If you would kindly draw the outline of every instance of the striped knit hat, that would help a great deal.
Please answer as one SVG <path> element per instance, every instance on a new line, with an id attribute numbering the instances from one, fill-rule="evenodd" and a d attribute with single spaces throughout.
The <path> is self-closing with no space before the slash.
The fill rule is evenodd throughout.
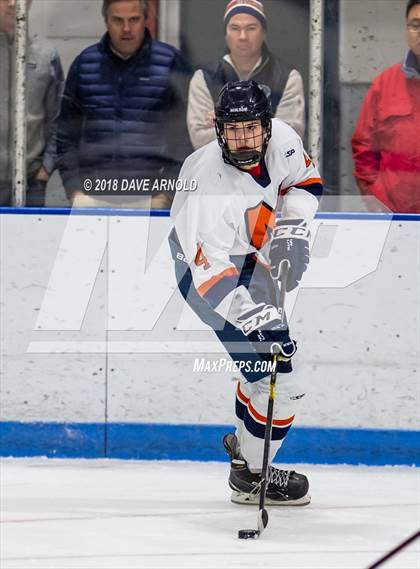
<path id="1" fill-rule="evenodd" d="M 267 23 L 263 5 L 260 1 L 256 0 L 232 0 L 227 4 L 224 16 L 224 23 L 226 27 L 231 18 L 235 15 L 241 13 L 245 13 L 253 16 L 260 21 L 264 29 L 266 29 Z"/>

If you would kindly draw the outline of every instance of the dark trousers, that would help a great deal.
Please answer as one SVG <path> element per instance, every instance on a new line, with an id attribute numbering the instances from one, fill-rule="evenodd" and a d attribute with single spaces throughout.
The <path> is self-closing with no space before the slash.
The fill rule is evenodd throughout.
<path id="1" fill-rule="evenodd" d="M 46 190 L 47 182 L 31 179 L 33 180 L 28 180 L 26 198 L 26 207 L 45 207 Z"/>
<path id="2" fill-rule="evenodd" d="M 40 181 L 33 178 L 27 180 L 26 199 L 26 207 L 44 207 L 45 203 L 45 199 L 47 182 Z M 0 181 L 0 206 L 13 206 L 12 191 L 13 181 Z"/>

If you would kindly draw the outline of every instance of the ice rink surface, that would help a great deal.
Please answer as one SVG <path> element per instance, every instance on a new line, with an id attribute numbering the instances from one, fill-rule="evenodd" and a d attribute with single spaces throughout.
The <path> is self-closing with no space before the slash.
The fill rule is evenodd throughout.
<path id="1" fill-rule="evenodd" d="M 3 459 L 1 465 L 1 569 L 55 568 L 107 569 L 188 568 L 364 569 L 416 530 L 420 519 L 419 499 L 420 489 L 419 471 L 413 468 L 393 467 L 300 466 L 297 470 L 308 475 L 311 486 L 312 503 L 306 507 L 271 508 L 269 525 L 259 540 L 237 540 L 237 529 L 256 528 L 256 507 L 230 504 L 227 483 L 229 463 L 170 462 L 93 460 Z M 418 569 L 420 565 L 419 540 L 384 565 L 384 569 Z"/>

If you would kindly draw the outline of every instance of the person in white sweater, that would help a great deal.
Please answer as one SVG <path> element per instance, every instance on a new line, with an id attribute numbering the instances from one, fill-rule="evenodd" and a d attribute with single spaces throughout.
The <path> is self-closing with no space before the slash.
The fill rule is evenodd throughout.
<path id="1" fill-rule="evenodd" d="M 200 69 L 195 72 L 189 86 L 187 118 L 188 130 L 193 147 L 197 149 L 215 139 L 214 118 L 214 105 L 221 88 L 229 81 L 252 80 L 269 88 L 273 116 L 282 120 L 290 126 L 303 138 L 305 133 L 305 102 L 302 76 L 298 71 L 271 53 L 265 44 L 267 24 L 263 4 L 256 0 L 231 0 L 226 7 L 224 18 L 225 36 L 228 52 L 217 64 L 215 69 L 209 70 Z"/>

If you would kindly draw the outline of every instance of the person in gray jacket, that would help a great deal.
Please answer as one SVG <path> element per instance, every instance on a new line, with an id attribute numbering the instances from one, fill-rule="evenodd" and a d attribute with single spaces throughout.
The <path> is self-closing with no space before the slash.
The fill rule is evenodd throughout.
<path id="1" fill-rule="evenodd" d="M 214 104 L 223 85 L 230 81 L 252 80 L 269 87 L 273 115 L 287 123 L 303 138 L 305 131 L 305 106 L 303 80 L 298 71 L 271 53 L 265 44 L 267 23 L 263 4 L 257 0 L 232 0 L 227 4 L 224 16 L 225 36 L 228 53 L 217 64 L 216 68 L 211 70 L 198 69 L 190 82 L 188 99 L 187 122 L 190 138 L 195 150 L 215 139 L 214 118 Z"/>
<path id="2" fill-rule="evenodd" d="M 45 193 L 48 180 L 55 166 L 56 156 L 56 120 L 64 77 L 61 62 L 56 49 L 48 42 L 36 36 L 28 38 L 26 66 L 27 132 L 27 172 L 26 205 L 32 207 L 43 207 L 45 203 Z M 16 0 L 0 0 L 0 66 L 2 79 L 0 85 L 0 205 L 5 206 L 12 205 L 13 168 L 14 160 L 14 81 L 15 57 L 15 8 Z M 27 0 L 28 11 L 32 0 Z"/>

